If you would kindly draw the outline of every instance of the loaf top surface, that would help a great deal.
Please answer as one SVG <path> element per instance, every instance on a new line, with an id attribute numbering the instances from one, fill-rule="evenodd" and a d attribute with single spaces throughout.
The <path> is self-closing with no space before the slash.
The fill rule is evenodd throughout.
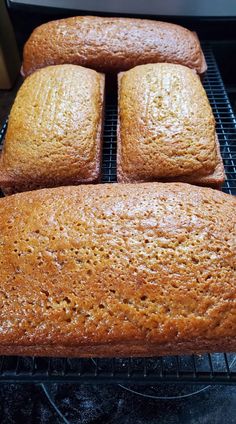
<path id="1" fill-rule="evenodd" d="M 31 187 L 31 185 L 52 186 L 56 183 L 61 185 L 78 181 L 93 181 L 98 175 L 100 167 L 100 146 L 102 111 L 104 83 L 104 76 L 92 70 L 74 65 L 59 65 L 45 68 L 36 72 L 25 80 L 18 92 L 10 114 L 1 162 L 0 184 L 4 186 L 21 186 Z"/>
<path id="2" fill-rule="evenodd" d="M 1 260 L 0 289 L 0 346 L 6 345 L 31 346 L 38 344 L 68 346 L 130 342 L 134 345 L 141 340 L 151 343 L 175 343 L 191 340 L 216 340 L 236 336 L 236 308 L 235 249 L 236 229 L 235 198 L 218 191 L 177 183 L 146 183 L 142 184 L 117 184 L 55 188 L 23 193 L 0 199 L 0 256 Z"/>
<path id="3" fill-rule="evenodd" d="M 215 123 L 214 117 L 204 89 L 199 78 L 193 70 L 181 65 L 163 63 L 161 64 L 151 64 L 138 66 L 126 72 L 119 75 L 119 114 L 118 137 L 118 176 L 125 181 L 159 179 L 173 177 L 197 175 L 198 177 L 210 174 L 216 169 L 217 159 Z"/>
<path id="4" fill-rule="evenodd" d="M 206 65 L 199 41 L 194 33 L 178 25 L 156 21 L 137 19 L 81 16 L 48 22 L 35 29 L 24 47 L 23 64 L 23 72 L 26 76 L 33 72 L 37 69 L 48 65 L 64 63 L 74 63 L 104 72 L 117 72 L 126 70 L 143 63 L 167 62 L 184 64 L 200 73 L 206 72 Z"/>

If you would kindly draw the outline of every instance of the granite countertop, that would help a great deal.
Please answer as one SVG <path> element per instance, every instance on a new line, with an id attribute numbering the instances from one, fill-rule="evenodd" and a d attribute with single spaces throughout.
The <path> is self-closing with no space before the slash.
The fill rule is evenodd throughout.
<path id="1" fill-rule="evenodd" d="M 60 412 L 57 412 L 45 394 L 44 389 L 41 385 L 8 385 L 2 384 L 0 388 L 0 410 L 1 424 L 19 423 L 32 424 L 62 423 L 79 424 L 164 424 L 222 424 L 234 424 L 236 415 L 236 388 L 228 386 L 213 386 L 195 395 L 178 400 L 150 399 L 129 392 L 119 386 L 83 385 L 55 384 L 46 386 L 47 393 Z M 156 396 L 160 390 L 162 396 L 175 394 L 179 391 L 177 386 L 156 387 Z M 148 392 L 144 385 L 134 388 L 143 393 Z M 195 388 L 188 388 L 184 393 L 190 392 Z"/>

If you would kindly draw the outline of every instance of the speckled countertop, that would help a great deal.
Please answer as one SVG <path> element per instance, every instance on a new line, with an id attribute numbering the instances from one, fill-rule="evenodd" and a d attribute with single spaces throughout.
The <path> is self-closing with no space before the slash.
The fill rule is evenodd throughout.
<path id="1" fill-rule="evenodd" d="M 45 394 L 42 385 L 0 385 L 0 415 L 2 424 L 19 423 L 45 424 L 50 423 L 58 424 L 63 423 L 80 424 L 158 424 L 209 424 L 234 424 L 236 415 L 236 388 L 227 386 L 213 386 L 195 395 L 186 398 L 174 400 L 150 399 L 131 393 L 118 386 L 63 385 L 46 385 L 46 391 L 60 412 L 56 411 Z M 159 388 L 162 396 L 176 394 L 178 390 L 177 386 L 168 386 L 164 388 Z M 147 390 L 143 385 L 135 389 L 147 394 Z M 188 388 L 189 392 L 195 388 Z"/>

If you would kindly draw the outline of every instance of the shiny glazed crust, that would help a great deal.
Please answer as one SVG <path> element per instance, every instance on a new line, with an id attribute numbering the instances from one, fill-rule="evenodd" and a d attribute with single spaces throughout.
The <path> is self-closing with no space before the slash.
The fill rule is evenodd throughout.
<path id="1" fill-rule="evenodd" d="M 236 304 L 235 245 L 236 231 L 235 198 L 219 191 L 180 183 L 145 183 L 141 184 L 114 184 L 55 188 L 23 193 L 0 199 L 0 254 L 1 260 L 0 289 L 0 354 L 10 354 L 61 356 L 148 356 L 236 350 Z"/>
<path id="2" fill-rule="evenodd" d="M 137 65 L 148 63 L 167 62 L 183 64 L 195 70 L 200 74 L 206 71 L 206 64 L 197 35 L 178 25 L 156 21 L 138 19 L 80 16 L 50 22 L 42 25 L 35 29 L 24 47 L 23 62 L 23 74 L 26 76 L 38 69 L 49 65 L 67 63 L 82 65 L 100 72 L 111 73 L 127 70 Z"/>
<path id="3" fill-rule="evenodd" d="M 103 116 L 104 88 L 104 75 L 91 70 L 74 65 L 59 65 L 45 68 L 36 72 L 25 80 L 18 93 L 11 111 L 0 164 L 0 184 L 7 195 L 14 192 L 31 190 L 36 188 L 51 187 L 61 185 L 95 182 L 99 180 L 101 167 L 102 124 Z"/>
<path id="4" fill-rule="evenodd" d="M 163 63 L 139 66 L 124 73 L 120 73 L 118 77 L 119 93 L 119 105 L 117 135 L 118 144 L 117 157 L 118 168 L 117 173 L 119 182 L 170 181 L 179 181 L 202 185 L 217 187 L 223 184 L 225 178 L 223 162 L 221 157 L 218 139 L 215 130 L 215 120 L 208 100 L 199 78 L 195 72 L 184 66 Z"/>

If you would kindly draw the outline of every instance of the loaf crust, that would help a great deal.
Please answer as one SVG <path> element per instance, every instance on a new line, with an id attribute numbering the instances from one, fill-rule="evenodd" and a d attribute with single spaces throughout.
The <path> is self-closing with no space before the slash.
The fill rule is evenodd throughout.
<path id="1" fill-rule="evenodd" d="M 0 354 L 65 356 L 151 356 L 166 354 L 178 354 L 236 350 L 236 288 L 235 261 L 236 218 L 235 211 L 236 199 L 229 195 L 212 189 L 192 186 L 182 183 L 145 183 L 141 184 L 114 184 L 55 188 L 14 195 L 0 200 L 0 255 L 1 259 L 0 290 Z"/>
<path id="2" fill-rule="evenodd" d="M 137 65 L 148 63 L 167 62 L 183 64 L 195 70 L 200 74 L 206 71 L 206 64 L 197 35 L 178 25 L 155 21 L 138 19 L 80 16 L 50 22 L 42 25 L 34 30 L 24 47 L 23 62 L 23 74 L 26 76 L 38 69 L 49 65 L 67 63 L 82 65 L 96 70 L 100 72 L 111 73 L 127 70 Z"/>
<path id="3" fill-rule="evenodd" d="M 225 178 L 223 162 L 220 153 L 219 143 L 216 134 L 214 117 L 204 89 L 197 74 L 185 66 L 163 63 L 159 64 L 142 65 L 120 74 L 118 78 L 119 90 L 119 110 L 117 134 L 118 144 L 117 158 L 118 166 L 118 182 L 170 181 L 182 181 L 202 185 L 219 186 L 223 183 Z"/>
<path id="4" fill-rule="evenodd" d="M 45 68 L 36 72 L 25 80 L 18 93 L 11 111 L 2 155 L 0 161 L 0 184 L 6 194 L 43 187 L 51 187 L 61 185 L 95 182 L 99 180 L 101 171 L 101 154 L 104 87 L 104 75 L 75 65 L 59 65 Z"/>

